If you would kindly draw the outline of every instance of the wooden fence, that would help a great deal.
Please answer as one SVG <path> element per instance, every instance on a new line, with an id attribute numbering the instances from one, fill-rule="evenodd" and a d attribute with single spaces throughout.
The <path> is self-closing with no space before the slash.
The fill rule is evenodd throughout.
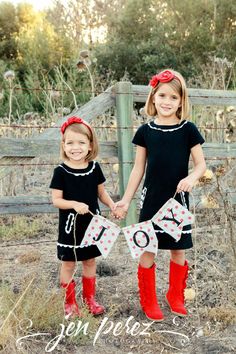
<path id="1" fill-rule="evenodd" d="M 111 158 L 119 156 L 119 185 L 120 195 L 122 195 L 126 186 L 132 168 L 132 164 L 134 156 L 133 149 L 131 142 L 133 134 L 132 124 L 133 108 L 135 102 L 145 102 L 150 88 L 146 86 L 133 85 L 129 82 L 120 82 L 118 83 L 90 101 L 73 113 L 60 119 L 55 123 L 58 127 L 69 117 L 73 115 L 77 115 L 89 122 L 114 107 L 116 111 L 117 125 L 117 141 L 104 142 L 100 142 L 101 158 Z M 52 129 L 48 128 L 42 133 L 27 139 L 5 138 L 1 138 L 0 143 L 0 165 L 0 178 L 6 176 L 17 164 L 27 162 L 36 157 L 43 156 L 54 157 L 58 156 L 59 150 L 59 142 L 60 138 L 59 129 Z M 43 213 L 53 213 L 58 211 L 52 206 L 49 198 L 29 195 L 28 196 L 4 197 L 0 198 L 0 214 L 20 214 Z M 236 106 L 236 92 L 232 91 L 210 90 L 188 89 L 191 105 L 220 105 Z M 236 159 L 236 143 L 224 144 L 205 143 L 203 147 L 206 159 Z M 136 214 L 137 212 L 136 203 L 133 201 L 127 219 L 127 224 L 137 221 Z M 231 202 L 236 203 L 234 195 Z"/>

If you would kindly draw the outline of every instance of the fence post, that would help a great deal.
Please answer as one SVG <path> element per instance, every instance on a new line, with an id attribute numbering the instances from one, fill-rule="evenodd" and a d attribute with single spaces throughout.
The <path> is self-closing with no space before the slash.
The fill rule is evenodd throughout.
<path id="1" fill-rule="evenodd" d="M 132 128 L 133 124 L 132 120 L 133 110 L 133 99 L 132 84 L 129 82 L 119 82 L 115 85 L 116 101 L 117 132 L 118 136 L 118 147 L 119 169 L 119 183 L 120 195 L 123 196 L 125 189 L 127 185 L 131 170 L 132 170 L 134 157 L 133 156 L 133 149 L 132 142 L 133 132 Z M 137 222 L 137 210 L 135 201 L 132 201 L 126 218 L 126 226 Z"/>

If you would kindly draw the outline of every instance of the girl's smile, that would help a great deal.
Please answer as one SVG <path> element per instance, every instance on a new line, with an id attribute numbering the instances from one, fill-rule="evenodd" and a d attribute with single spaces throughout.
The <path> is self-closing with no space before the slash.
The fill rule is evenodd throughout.
<path id="1" fill-rule="evenodd" d="M 156 92 L 154 96 L 154 102 L 157 112 L 158 118 L 160 119 L 164 118 L 165 120 L 168 119 L 168 123 L 170 121 L 178 119 L 176 113 L 178 109 L 181 105 L 181 98 L 179 94 L 167 83 L 163 83 L 160 87 Z"/>
<path id="2" fill-rule="evenodd" d="M 79 165 L 84 163 L 87 155 L 88 155 L 89 151 L 91 151 L 91 145 L 89 140 L 87 136 L 83 134 L 71 131 L 67 131 L 69 132 L 66 132 L 65 140 L 63 144 L 63 148 L 68 159 L 73 163 L 75 163 Z"/>

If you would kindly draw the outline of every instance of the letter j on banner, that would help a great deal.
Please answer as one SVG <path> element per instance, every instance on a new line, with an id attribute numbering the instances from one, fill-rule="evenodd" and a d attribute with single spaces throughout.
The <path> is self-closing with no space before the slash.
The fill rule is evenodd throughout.
<path id="1" fill-rule="evenodd" d="M 158 243 L 155 232 L 152 222 L 150 220 L 140 223 L 132 225 L 122 228 L 125 237 L 130 250 L 131 254 L 133 258 L 137 258 L 141 256 L 144 251 L 148 251 L 157 254 Z"/>
<path id="2" fill-rule="evenodd" d="M 86 231 L 83 239 L 81 243 L 80 247 L 86 247 L 92 245 L 96 245 L 100 251 L 103 257 L 105 258 L 107 257 L 121 230 L 116 224 L 105 218 L 99 215 L 95 215 L 91 220 Z"/>

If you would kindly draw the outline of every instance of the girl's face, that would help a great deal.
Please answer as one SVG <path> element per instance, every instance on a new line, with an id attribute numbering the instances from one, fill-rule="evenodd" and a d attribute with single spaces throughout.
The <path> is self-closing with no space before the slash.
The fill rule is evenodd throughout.
<path id="1" fill-rule="evenodd" d="M 157 112 L 159 118 L 177 118 L 177 117 L 176 113 L 179 107 L 181 107 L 181 97 L 168 83 L 164 83 L 159 87 L 154 95 L 153 102 L 156 108 Z"/>
<path id="2" fill-rule="evenodd" d="M 63 148 L 68 159 L 72 162 L 79 163 L 77 164 L 84 163 L 85 159 L 91 149 L 91 145 L 89 140 L 87 136 L 83 134 L 75 132 L 68 130 L 65 134 L 65 139 L 63 143 Z"/>

